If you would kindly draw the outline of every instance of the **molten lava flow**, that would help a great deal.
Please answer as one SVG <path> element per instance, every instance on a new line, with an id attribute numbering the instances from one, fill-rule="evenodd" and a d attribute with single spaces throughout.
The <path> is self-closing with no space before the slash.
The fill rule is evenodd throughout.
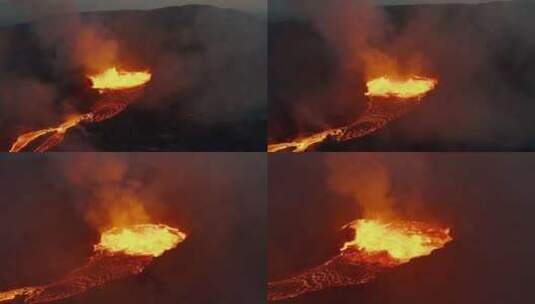
<path id="1" fill-rule="evenodd" d="M 10 149 L 9 152 L 19 152 L 35 140 L 43 136 L 48 134 L 52 134 L 45 142 L 35 149 L 35 152 L 43 152 L 48 150 L 52 147 L 56 145 L 63 140 L 64 136 L 69 129 L 78 125 L 83 121 L 91 121 L 92 117 L 92 113 L 82 115 L 74 116 L 68 119 L 63 123 L 58 126 L 30 132 L 19 136 L 15 142 Z"/>
<path id="2" fill-rule="evenodd" d="M 432 78 L 418 77 L 412 77 L 403 81 L 396 81 L 386 77 L 381 77 L 367 82 L 368 90 L 365 95 L 369 97 L 366 111 L 352 123 L 342 127 L 328 129 L 320 132 L 305 136 L 298 137 L 288 142 L 274 143 L 268 145 L 268 152 L 305 152 L 311 149 L 318 144 L 330 140 L 337 142 L 342 142 L 366 136 L 382 128 L 390 122 L 400 117 L 417 105 L 421 99 L 423 97 L 437 86 L 438 81 Z"/>
<path id="3" fill-rule="evenodd" d="M 436 79 L 415 76 L 400 80 L 391 78 L 387 76 L 383 76 L 369 81 L 366 83 L 368 91 L 364 94 L 367 96 L 374 97 L 395 97 L 404 99 L 413 98 L 422 98 L 426 94 L 435 88 L 438 82 Z"/>
<path id="4" fill-rule="evenodd" d="M 107 283 L 114 280 L 141 273 L 155 258 L 174 248 L 186 238 L 185 234 L 174 228 L 164 225 L 144 224 L 118 228 L 114 228 L 103 233 L 100 242 L 94 248 L 94 253 L 85 265 L 73 271 L 54 283 L 41 286 L 20 288 L 0 293 L 0 303 L 48 303 L 69 298 L 82 293 L 90 289 Z"/>
<path id="5" fill-rule="evenodd" d="M 386 271 L 418 257 L 429 255 L 434 251 L 443 247 L 452 240 L 449 229 L 421 222 L 406 221 L 386 222 L 375 220 L 362 219 L 344 227 L 355 229 L 355 237 L 341 248 L 341 252 L 324 263 L 305 271 L 290 278 L 268 283 L 268 301 L 276 301 L 296 297 L 306 293 L 317 291 L 329 288 L 363 284 L 375 279 L 378 275 Z"/>
<path id="6" fill-rule="evenodd" d="M 104 233 L 101 237 L 100 243 L 95 246 L 96 250 L 101 250 L 113 253 L 121 252 L 130 255 L 148 255 L 156 257 L 173 248 L 186 237 L 179 230 L 163 225 L 139 225 L 134 227 L 122 228 L 115 228 Z"/>
<path id="7" fill-rule="evenodd" d="M 102 74 L 94 76 L 88 76 L 93 82 L 93 88 L 99 89 L 101 93 L 106 93 L 99 102 L 97 102 L 92 111 L 86 114 L 76 115 L 69 118 L 57 127 L 52 127 L 30 132 L 20 135 L 12 145 L 9 152 L 20 152 L 36 140 L 49 134 L 49 137 L 32 151 L 37 152 L 45 152 L 62 142 L 68 130 L 79 125 L 81 123 L 96 123 L 113 117 L 124 111 L 127 107 L 136 97 L 136 88 L 143 87 L 151 78 L 150 72 L 119 72 L 116 68 L 112 68 Z"/>
<path id="8" fill-rule="evenodd" d="M 394 264 L 401 264 L 410 261 L 411 259 L 431 254 L 433 251 L 441 248 L 452 239 L 447 228 L 437 228 L 424 223 L 416 222 L 391 222 L 387 223 L 375 220 L 361 219 L 347 226 L 355 230 L 355 238 L 344 244 L 342 251 L 355 248 L 367 254 L 372 261 L 374 256 L 382 255 L 385 253 L 389 256 Z"/>
<path id="9" fill-rule="evenodd" d="M 285 143 L 272 144 L 268 145 L 268 152 L 277 152 L 286 150 L 290 149 L 293 153 L 294 152 L 298 153 L 307 151 L 308 148 L 313 145 L 324 141 L 327 137 L 331 136 L 335 136 L 340 133 L 340 129 L 331 129 L 319 133 L 313 134 L 309 136 L 303 137 L 298 138 L 291 142 Z"/>
<path id="10" fill-rule="evenodd" d="M 100 90 L 108 90 L 127 89 L 137 87 L 145 84 L 150 81 L 152 76 L 150 72 L 146 71 L 134 72 L 120 71 L 115 67 L 113 67 L 97 75 L 89 76 L 93 84 L 92 88 Z"/>

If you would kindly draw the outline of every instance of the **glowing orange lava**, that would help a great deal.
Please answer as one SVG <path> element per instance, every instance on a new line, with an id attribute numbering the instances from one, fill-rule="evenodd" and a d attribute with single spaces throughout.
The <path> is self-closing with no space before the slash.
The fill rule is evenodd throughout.
<path id="1" fill-rule="evenodd" d="M 30 304 L 43 303 L 51 303 L 70 298 L 83 293 L 92 288 L 100 286 L 112 281 L 139 274 L 157 257 L 174 248 L 186 238 L 185 234 L 174 228 L 160 224 L 143 224 L 111 229 L 102 233 L 100 243 L 94 246 L 94 252 L 85 265 L 75 269 L 63 277 L 56 281 L 46 285 L 19 288 L 0 292 L 0 303 L 26 303 Z"/>
<path id="2" fill-rule="evenodd" d="M 421 98 L 436 87 L 438 80 L 424 77 L 414 76 L 404 79 L 397 79 L 387 76 L 384 76 L 367 81 L 367 89 L 366 96 L 375 97 L 394 97 L 406 99 L 409 98 Z"/>
<path id="3" fill-rule="evenodd" d="M 108 102 L 99 101 L 91 112 L 77 115 L 73 115 L 58 126 L 46 128 L 30 132 L 20 135 L 12 145 L 9 152 L 20 152 L 33 142 L 39 138 L 49 135 L 47 139 L 34 150 L 34 152 L 45 152 L 62 142 L 68 130 L 78 125 L 83 122 L 90 123 L 96 123 L 113 117 L 125 110 L 133 98 L 129 96 L 135 88 L 144 86 L 151 78 L 151 73 L 147 71 L 137 72 L 130 72 L 118 71 L 114 66 L 101 74 L 87 77 L 93 81 L 93 88 L 98 89 L 102 93 L 114 96 L 121 93 L 125 100 L 118 98 Z"/>
<path id="4" fill-rule="evenodd" d="M 316 144 L 324 141 L 327 137 L 331 136 L 335 136 L 341 133 L 342 129 L 330 129 L 325 131 L 310 135 L 294 139 L 292 142 L 284 143 L 268 144 L 268 152 L 273 153 L 278 152 L 289 149 L 291 152 L 298 153 L 305 152 L 310 147 Z"/>
<path id="5" fill-rule="evenodd" d="M 319 132 L 304 136 L 297 137 L 287 142 L 270 143 L 267 148 L 268 152 L 283 152 L 285 151 L 298 153 L 307 151 L 311 149 L 315 146 L 329 139 L 337 142 L 341 142 L 363 137 L 372 133 L 382 128 L 391 121 L 396 119 L 414 107 L 419 104 L 419 100 L 436 87 L 438 81 L 432 78 L 418 77 L 413 77 L 403 80 L 396 80 L 386 77 L 380 77 L 367 82 L 368 91 L 364 94 L 369 97 L 386 97 L 374 99 L 369 98 L 366 111 L 351 123 L 342 127 L 327 129 Z M 395 100 L 387 99 L 389 97 L 397 97 Z M 415 102 L 406 102 L 407 98 Z"/>
<path id="6" fill-rule="evenodd" d="M 293 276 L 280 280 L 268 283 L 268 301 L 275 301 L 293 298 L 308 293 L 336 287 L 365 284 L 375 279 L 381 274 L 409 261 L 415 258 L 429 255 L 434 251 L 443 247 L 452 240 L 449 228 L 443 228 L 432 224 L 412 221 L 401 221 L 389 222 L 367 219 L 360 219 L 344 227 L 354 229 L 355 233 L 354 239 L 345 243 L 338 255 L 332 257 L 322 264 L 307 269 Z"/>
<path id="7" fill-rule="evenodd" d="M 16 289 L 5 292 L 0 292 L 0 303 L 7 303 L 16 299 L 20 297 L 29 296 L 30 296 L 41 291 L 39 288 L 35 287 L 28 287 L 24 288 Z"/>
<path id="8" fill-rule="evenodd" d="M 143 71 L 131 72 L 118 70 L 116 67 L 112 67 L 100 74 L 91 76 L 88 76 L 91 80 L 93 84 L 91 88 L 102 90 L 110 90 L 125 89 L 137 87 L 145 84 L 151 80 L 152 76 L 149 71 Z"/>
<path id="9" fill-rule="evenodd" d="M 173 248 L 185 239 L 186 235 L 177 229 L 162 225 L 145 224 L 122 228 L 114 228 L 103 233 L 99 244 L 95 246 L 95 250 L 101 250 L 113 253 L 120 252 L 130 255 L 148 255 L 156 257 L 160 256 L 164 252 Z"/>
<path id="10" fill-rule="evenodd" d="M 62 141 L 66 133 L 69 129 L 78 125 L 83 121 L 92 121 L 92 113 L 87 113 L 89 114 L 72 116 L 63 123 L 58 126 L 34 131 L 20 135 L 10 148 L 9 152 L 19 152 L 27 146 L 32 142 L 37 139 L 48 134 L 52 134 L 45 142 L 35 149 L 35 152 L 44 152 L 48 150 L 57 144 Z"/>
<path id="11" fill-rule="evenodd" d="M 353 248 L 366 253 L 372 263 L 375 257 L 380 257 L 380 260 L 385 260 L 380 256 L 386 253 L 393 261 L 395 265 L 407 262 L 414 258 L 429 255 L 434 251 L 443 247 L 452 240 L 449 229 L 437 227 L 426 223 L 406 221 L 384 222 L 378 220 L 360 219 L 346 226 L 355 230 L 355 238 L 348 242 L 346 242 L 341 250 L 344 251 Z"/>

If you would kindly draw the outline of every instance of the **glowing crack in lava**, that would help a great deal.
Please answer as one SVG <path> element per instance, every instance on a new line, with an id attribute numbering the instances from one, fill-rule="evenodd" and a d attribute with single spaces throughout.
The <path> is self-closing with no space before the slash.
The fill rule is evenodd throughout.
<path id="1" fill-rule="evenodd" d="M 114 67 L 100 74 L 88 77 L 92 82 L 92 88 L 98 89 L 100 93 L 105 95 L 96 103 L 91 112 L 77 115 L 73 115 L 57 126 L 30 132 L 20 135 L 12 145 L 9 152 L 20 152 L 38 139 L 47 135 L 49 136 L 32 151 L 36 152 L 45 152 L 62 142 L 67 132 L 72 128 L 77 126 L 81 123 L 95 123 L 112 118 L 125 110 L 130 103 L 137 98 L 137 89 L 141 88 L 151 80 L 151 75 L 148 71 L 138 72 L 131 72 L 119 71 Z"/>
<path id="2" fill-rule="evenodd" d="M 342 142 L 366 136 L 382 128 L 390 122 L 400 117 L 420 103 L 421 99 L 438 85 L 438 80 L 431 78 L 416 76 L 412 76 L 402 80 L 396 79 L 386 76 L 384 76 L 367 81 L 367 91 L 364 95 L 368 97 L 366 111 L 350 124 L 342 127 L 329 129 L 320 132 L 305 136 L 298 137 L 288 142 L 268 144 L 268 152 L 294 152 L 298 153 L 308 151 L 316 145 L 327 140 L 332 140 L 336 142 Z"/>
<path id="3" fill-rule="evenodd" d="M 71 272 L 56 282 L 47 285 L 15 289 L 0 293 L 0 303 L 48 303 L 72 297 L 85 292 L 89 289 L 103 285 L 114 280 L 141 273 L 156 257 L 160 256 L 166 251 L 173 249 L 186 238 L 185 234 L 174 228 L 160 224 L 143 224 L 108 230 L 102 234 L 99 244 L 95 245 L 93 254 L 85 265 Z"/>
<path id="4" fill-rule="evenodd" d="M 306 293 L 317 291 L 329 288 L 363 284 L 375 279 L 379 274 L 402 264 L 406 263 L 415 258 L 430 255 L 433 251 L 443 247 L 452 240 L 449 229 L 422 222 L 408 221 L 384 222 L 378 220 L 360 219 L 344 227 L 353 229 L 355 233 L 354 239 L 345 243 L 341 249 L 340 253 L 321 265 L 312 268 L 290 278 L 268 283 L 268 301 L 276 301 L 296 297 Z"/>

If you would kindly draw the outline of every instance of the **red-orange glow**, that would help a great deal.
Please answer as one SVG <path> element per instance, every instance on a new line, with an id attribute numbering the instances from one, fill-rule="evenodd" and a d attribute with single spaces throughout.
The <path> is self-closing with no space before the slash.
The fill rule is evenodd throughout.
<path id="1" fill-rule="evenodd" d="M 88 76 L 91 80 L 93 85 L 91 86 L 95 89 L 104 90 L 110 90 L 127 89 L 136 87 L 141 86 L 145 84 L 151 80 L 152 76 L 149 71 L 137 71 L 131 72 L 119 70 L 115 67 L 112 67 L 100 74 Z"/>
<path id="2" fill-rule="evenodd" d="M 384 76 L 367 81 L 367 91 L 364 95 L 371 97 L 393 97 L 405 99 L 414 98 L 421 98 L 436 87 L 438 80 L 431 78 L 412 76 L 405 79 L 398 79 L 387 76 Z"/>
<path id="3" fill-rule="evenodd" d="M 353 240 L 346 242 L 341 250 L 356 249 L 365 253 L 370 262 L 376 261 L 378 256 L 382 262 L 384 260 L 382 255 L 387 254 L 395 265 L 407 262 L 414 258 L 429 255 L 434 251 L 443 247 L 452 240 L 449 229 L 438 227 L 425 223 L 406 221 L 383 222 L 379 220 L 362 219 L 352 223 L 347 226 L 355 230 L 355 236 Z"/>
<path id="4" fill-rule="evenodd" d="M 144 224 L 135 226 L 111 229 L 103 233 L 99 244 L 95 246 L 95 249 L 113 253 L 121 252 L 130 255 L 148 255 L 156 257 L 175 247 L 186 238 L 186 235 L 177 229 L 163 225 Z"/>
<path id="5" fill-rule="evenodd" d="M 103 285 L 111 281 L 138 274 L 142 272 L 155 258 L 161 255 L 166 251 L 173 249 L 186 239 L 186 235 L 177 229 L 161 224 L 142 224 L 110 229 L 102 233 L 100 242 L 94 248 L 94 252 L 86 264 L 74 270 L 62 278 L 50 284 L 38 286 L 26 287 L 0 292 L 0 303 L 25 303 L 29 304 L 42 303 L 52 303 L 81 294 L 92 288 Z"/>
<path id="6" fill-rule="evenodd" d="M 32 143 L 41 137 L 48 136 L 44 142 L 34 149 L 34 152 L 45 152 L 61 143 L 69 129 L 78 126 L 81 122 L 90 123 L 97 123 L 115 116 L 124 111 L 129 103 L 127 100 L 116 100 L 112 102 L 102 103 L 97 103 L 93 111 L 83 114 L 71 116 L 58 126 L 46 128 L 26 133 L 18 136 L 8 152 L 21 152 Z M 109 93 L 116 94 L 119 92 L 126 96 L 137 87 L 141 87 L 151 80 L 152 75 L 148 71 L 130 72 L 120 71 L 113 67 L 100 74 L 96 75 L 88 76 L 91 80 L 95 89 L 99 89 L 101 93 Z"/>

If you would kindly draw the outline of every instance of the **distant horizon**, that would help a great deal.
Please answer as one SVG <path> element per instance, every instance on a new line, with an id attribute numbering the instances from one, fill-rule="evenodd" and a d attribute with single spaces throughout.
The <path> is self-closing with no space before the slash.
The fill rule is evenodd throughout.
<path id="1" fill-rule="evenodd" d="M 376 0 L 377 5 L 382 6 L 409 5 L 433 5 L 456 4 L 460 4 L 471 5 L 488 3 L 497 2 L 516 2 L 527 1 L 525 0 Z M 287 3 L 291 0 L 270 0 L 269 13 L 271 19 L 278 19 L 292 17 L 300 17 Z"/>
<path id="2" fill-rule="evenodd" d="M 432 4 L 438 4 L 436 5 L 443 4 L 477 4 L 495 2 L 511 2 L 515 0 L 379 0 L 379 5 L 409 5 Z"/>
<path id="3" fill-rule="evenodd" d="M 152 1 L 138 0 L 130 0 L 126 5 L 124 1 L 116 0 L 72 0 L 75 4 L 78 12 L 82 13 L 89 12 L 107 11 L 128 10 L 150 10 L 171 7 L 194 5 L 209 5 L 226 9 L 234 9 L 256 14 L 267 14 L 267 0 L 228 0 L 224 1 L 212 0 L 156 0 Z M 0 0 L 0 26 L 6 26 L 31 21 L 32 18 L 28 17 L 24 12 L 16 9 L 13 5 L 9 4 L 9 0 Z M 59 12 L 46 14 L 52 16 L 56 14 L 60 14 L 63 12 Z M 71 0 L 65 0 L 66 3 Z M 43 1 L 41 0 L 32 0 L 35 1 Z"/>

